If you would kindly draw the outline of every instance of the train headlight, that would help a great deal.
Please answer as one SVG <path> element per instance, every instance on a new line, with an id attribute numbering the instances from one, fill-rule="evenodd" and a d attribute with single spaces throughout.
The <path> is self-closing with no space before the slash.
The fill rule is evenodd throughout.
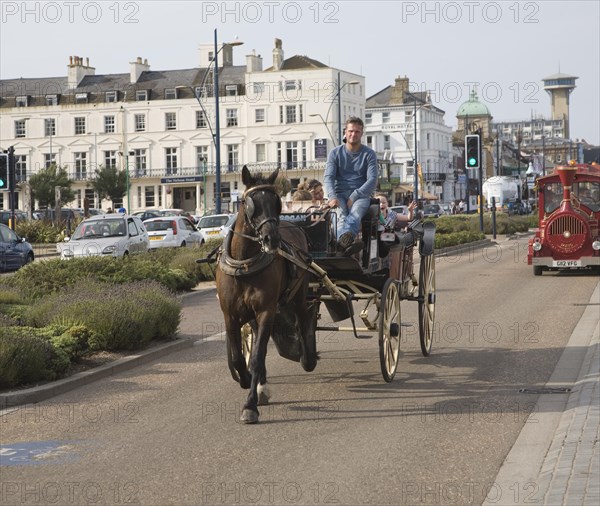
<path id="1" fill-rule="evenodd" d="M 542 249 L 542 245 L 540 241 L 539 240 L 535 240 L 533 243 L 532 247 L 535 252 L 539 251 Z"/>
<path id="2" fill-rule="evenodd" d="M 600 250 L 600 240 L 596 239 L 592 244 L 592 248 L 597 251 Z"/>
<path id="3" fill-rule="evenodd" d="M 563 235 L 567 240 L 571 235 L 570 231 L 566 230 L 563 233 Z"/>

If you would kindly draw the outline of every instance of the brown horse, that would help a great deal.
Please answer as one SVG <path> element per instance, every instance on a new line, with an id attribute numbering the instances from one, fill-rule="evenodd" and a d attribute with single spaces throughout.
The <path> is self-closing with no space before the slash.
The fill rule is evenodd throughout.
<path id="1" fill-rule="evenodd" d="M 312 371 L 316 366 L 317 359 L 315 329 L 307 308 L 308 276 L 306 271 L 296 266 L 292 266 L 276 252 L 287 243 L 302 251 L 307 251 L 307 240 L 302 230 L 287 222 L 279 223 L 281 200 L 274 185 L 278 170 L 266 178 L 259 174 L 252 176 L 245 165 L 242 171 L 242 181 L 246 187 L 235 224 L 225 241 L 216 270 L 217 291 L 225 322 L 230 368 L 238 372 L 234 375 L 244 389 L 251 388 L 240 419 L 246 423 L 258 423 L 259 386 L 264 387 L 266 383 L 266 362 L 267 345 L 276 325 L 279 310 L 293 308 L 295 319 L 295 332 L 284 333 L 283 340 L 287 340 L 291 348 L 295 343 L 299 350 L 299 360 L 306 371 Z M 250 323 L 253 329 L 254 337 L 248 366 L 243 354 L 241 329 L 245 323 Z"/>

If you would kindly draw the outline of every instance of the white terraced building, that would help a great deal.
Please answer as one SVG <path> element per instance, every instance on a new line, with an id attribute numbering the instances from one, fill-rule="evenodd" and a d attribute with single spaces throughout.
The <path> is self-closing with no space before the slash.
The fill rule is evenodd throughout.
<path id="1" fill-rule="evenodd" d="M 37 206 L 28 199 L 27 180 L 34 174 L 53 163 L 65 168 L 72 180 L 76 198 L 68 206 L 83 207 L 84 197 L 89 199 L 90 207 L 103 208 L 126 206 L 129 197 L 131 211 L 146 208 L 182 208 L 197 215 L 214 208 L 216 181 L 214 136 L 215 116 L 213 44 L 200 45 L 198 68 L 152 71 L 149 62 L 138 58 L 130 64 L 128 73 L 98 75 L 87 58 L 70 57 L 66 77 L 6 79 L 0 81 L 0 150 L 15 149 L 17 187 L 15 207 L 26 211 Z M 271 66 L 263 70 L 263 58 L 252 51 L 246 58 L 246 65 L 233 65 L 233 45 L 223 44 L 218 51 L 218 68 L 221 151 L 221 187 L 223 211 L 233 209 L 238 190 L 242 190 L 241 167 L 246 163 L 251 170 L 271 171 L 279 166 L 295 185 L 302 178 L 322 178 L 327 153 L 333 146 L 339 122 L 338 107 L 343 119 L 353 115 L 365 117 L 365 80 L 362 76 L 330 67 L 305 56 L 294 56 L 285 60 L 281 40 L 275 39 Z M 114 166 L 129 173 L 130 193 L 120 202 L 100 201 L 89 185 L 99 166 Z M 8 194 L 0 191 L 0 209 L 9 209 Z"/>

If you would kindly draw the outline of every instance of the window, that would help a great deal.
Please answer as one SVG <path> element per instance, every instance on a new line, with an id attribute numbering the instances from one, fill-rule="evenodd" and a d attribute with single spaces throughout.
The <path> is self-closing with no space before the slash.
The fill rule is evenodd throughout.
<path id="1" fill-rule="evenodd" d="M 48 118 L 44 119 L 44 135 L 47 137 L 55 136 L 56 134 L 56 122 L 55 118 Z"/>
<path id="2" fill-rule="evenodd" d="M 265 108 L 255 109 L 255 122 L 257 123 L 261 123 L 265 121 Z"/>
<path id="3" fill-rule="evenodd" d="M 372 113 L 365 113 L 365 124 L 371 124 L 372 122 Z"/>
<path id="4" fill-rule="evenodd" d="M 171 88 L 169 89 L 165 89 L 164 92 L 164 98 L 168 100 L 176 99 L 177 97 L 177 91 L 175 88 Z"/>
<path id="5" fill-rule="evenodd" d="M 237 96 L 238 92 L 237 89 L 237 85 L 226 85 L 225 92 L 226 96 Z"/>
<path id="6" fill-rule="evenodd" d="M 366 142 L 367 146 L 373 148 L 373 136 L 371 135 L 367 135 L 366 138 Z"/>
<path id="7" fill-rule="evenodd" d="M 15 180 L 17 183 L 26 180 L 27 164 L 27 155 L 15 155 Z"/>
<path id="8" fill-rule="evenodd" d="M 117 164 L 117 152 L 113 150 L 109 151 L 104 151 L 104 166 L 108 168 L 116 168 Z"/>
<path id="9" fill-rule="evenodd" d="M 228 172 L 233 172 L 237 171 L 237 169 L 239 162 L 239 144 L 228 144 L 227 147 L 227 160 L 228 166 L 227 168 Z"/>
<path id="10" fill-rule="evenodd" d="M 26 121 L 27 120 L 24 119 L 20 120 L 16 120 L 15 123 L 15 138 L 22 138 L 26 137 Z"/>
<path id="11" fill-rule="evenodd" d="M 84 104 L 88 103 L 88 93 L 77 93 L 75 96 L 75 103 L 78 104 Z"/>
<path id="12" fill-rule="evenodd" d="M 266 145 L 264 144 L 256 144 L 256 162 L 265 162 L 266 160 Z"/>
<path id="13" fill-rule="evenodd" d="M 86 133 L 86 118 L 84 117 L 75 117 L 74 120 L 75 131 L 75 135 L 82 135 Z"/>
<path id="14" fill-rule="evenodd" d="M 146 149 L 134 149 L 134 171 L 135 177 L 145 176 L 147 167 Z"/>
<path id="15" fill-rule="evenodd" d="M 413 115 L 413 111 L 412 110 L 408 110 L 404 112 L 405 116 L 405 122 L 410 123 L 412 120 Z"/>
<path id="16" fill-rule="evenodd" d="M 136 101 L 144 101 L 148 100 L 148 91 L 146 90 L 137 90 L 136 93 Z"/>
<path id="17" fill-rule="evenodd" d="M 298 90 L 302 89 L 300 80 L 285 80 L 283 87 L 286 91 Z"/>
<path id="18" fill-rule="evenodd" d="M 277 142 L 277 163 L 288 169 L 293 169 L 306 165 L 306 141 L 290 141 L 288 142 Z"/>
<path id="19" fill-rule="evenodd" d="M 168 175 L 177 174 L 178 164 L 177 148 L 165 148 L 166 160 L 166 174 Z"/>
<path id="20" fill-rule="evenodd" d="M 302 105 L 289 105 L 287 106 L 280 106 L 280 123 L 290 123 L 303 122 L 303 110 Z"/>
<path id="21" fill-rule="evenodd" d="M 390 112 L 388 111 L 382 113 L 382 123 L 389 123 L 390 119 Z"/>
<path id="22" fill-rule="evenodd" d="M 16 99 L 16 107 L 27 107 L 29 104 L 29 96 L 17 96 Z"/>
<path id="23" fill-rule="evenodd" d="M 118 92 L 116 91 L 107 91 L 105 94 L 105 98 L 106 102 L 117 102 L 118 98 Z"/>
<path id="24" fill-rule="evenodd" d="M 56 154 L 54 153 L 50 154 L 45 152 L 44 157 L 44 168 L 46 169 L 50 167 L 52 165 L 56 163 Z"/>
<path id="25" fill-rule="evenodd" d="M 384 144 L 384 150 L 390 150 L 390 135 L 385 135 L 383 136 Z"/>
<path id="26" fill-rule="evenodd" d="M 202 111 L 196 111 L 196 128 L 206 128 L 207 126 L 207 121 L 205 113 L 201 110 Z"/>
<path id="27" fill-rule="evenodd" d="M 172 112 L 168 112 L 166 113 L 165 114 L 165 129 L 168 130 L 176 130 L 176 113 Z"/>
<path id="28" fill-rule="evenodd" d="M 208 90 L 206 85 L 201 87 L 196 87 L 195 90 L 195 95 L 198 100 L 203 98 L 207 98 L 208 94 Z"/>
<path id="29" fill-rule="evenodd" d="M 427 149 L 431 149 L 431 142 L 430 133 L 427 133 L 426 136 L 426 143 Z"/>
<path id="30" fill-rule="evenodd" d="M 155 201 L 155 195 L 154 186 L 146 186 L 144 187 L 145 199 L 145 207 L 154 207 L 156 206 Z"/>
<path id="31" fill-rule="evenodd" d="M 105 116 L 104 119 L 104 133 L 114 133 L 115 131 L 115 116 Z"/>
<path id="32" fill-rule="evenodd" d="M 54 106 L 58 105 L 58 95 L 54 94 L 55 95 L 46 95 L 45 100 L 47 106 Z"/>
<path id="33" fill-rule="evenodd" d="M 253 92 L 258 95 L 260 95 L 265 92 L 265 83 L 263 82 L 255 82 L 257 83 L 253 83 Z"/>
<path id="34" fill-rule="evenodd" d="M 75 166 L 75 179 L 80 180 L 86 178 L 87 156 L 87 152 L 74 152 Z"/>
<path id="35" fill-rule="evenodd" d="M 134 119 L 134 127 L 136 132 L 141 132 L 146 130 L 146 127 L 145 114 L 135 114 Z"/>
<path id="36" fill-rule="evenodd" d="M 227 127 L 239 126 L 238 125 L 237 109 L 226 109 L 227 121 Z"/>
<path id="37" fill-rule="evenodd" d="M 206 162 L 207 164 L 208 158 L 208 146 L 196 146 L 196 159 L 197 167 L 202 171 L 204 171 L 205 167 Z"/>

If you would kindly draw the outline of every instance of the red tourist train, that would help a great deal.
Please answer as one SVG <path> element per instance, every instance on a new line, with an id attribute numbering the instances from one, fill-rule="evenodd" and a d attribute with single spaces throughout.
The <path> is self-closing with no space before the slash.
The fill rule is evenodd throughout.
<path id="1" fill-rule="evenodd" d="M 534 275 L 540 276 L 544 270 L 551 270 L 591 268 L 600 269 L 600 241 L 599 230 L 600 208 L 600 165 L 594 164 L 590 165 L 570 163 L 566 166 L 558 166 L 553 173 L 539 178 L 537 181 L 539 224 L 534 237 L 529 241 L 528 252 L 528 264 L 533 266 Z"/>

